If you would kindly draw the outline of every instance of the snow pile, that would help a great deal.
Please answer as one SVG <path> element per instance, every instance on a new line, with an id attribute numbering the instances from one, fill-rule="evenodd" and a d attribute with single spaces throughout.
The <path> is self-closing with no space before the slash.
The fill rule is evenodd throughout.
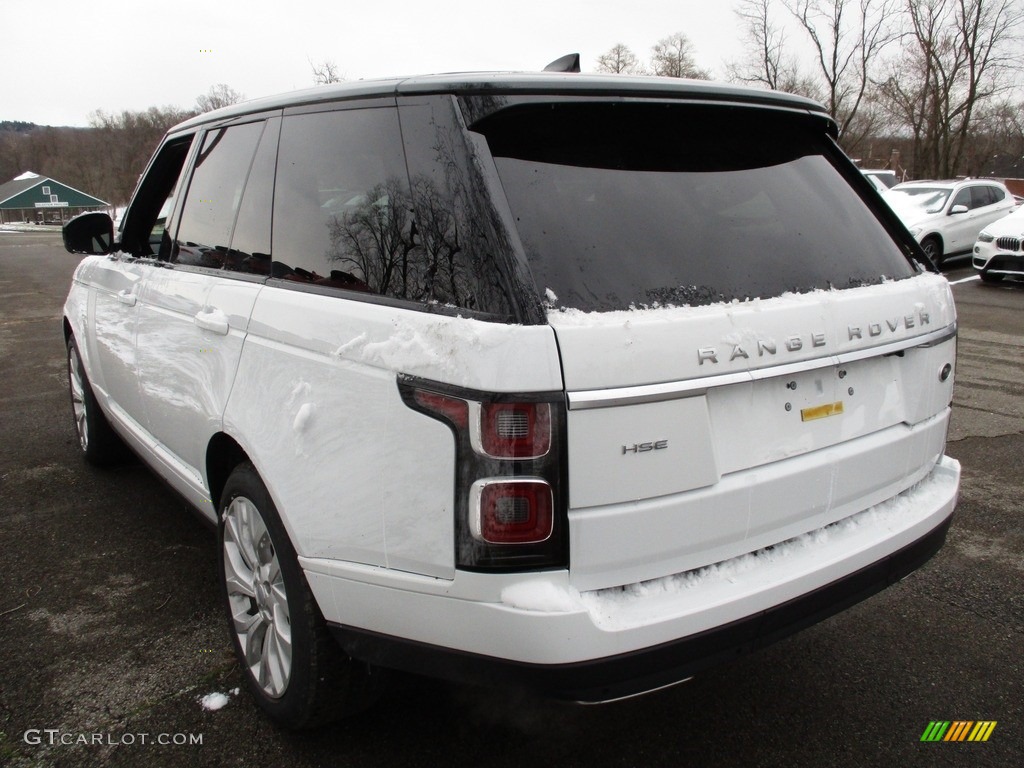
<path id="1" fill-rule="evenodd" d="M 521 610 L 544 612 L 571 612 L 583 608 L 579 592 L 572 588 L 555 584 L 547 580 L 535 579 L 514 584 L 504 588 L 501 594 L 502 603 Z"/>
<path id="2" fill-rule="evenodd" d="M 305 431 L 312 416 L 314 411 L 314 405 L 311 403 L 304 403 L 297 412 L 293 422 L 293 430 L 297 433 Z"/>
<path id="3" fill-rule="evenodd" d="M 660 322 L 701 316 L 718 317 L 724 308 L 731 316 L 732 311 L 755 312 L 812 306 L 823 306 L 848 295 L 849 291 L 862 290 L 870 293 L 873 298 L 904 295 L 909 285 L 925 284 L 938 308 L 945 310 L 948 304 L 947 283 L 945 276 L 925 273 L 905 280 L 883 279 L 881 283 L 854 289 L 817 289 L 805 292 L 786 292 L 777 297 L 738 299 L 699 305 L 652 304 L 639 306 L 631 305 L 629 309 L 608 311 L 586 311 L 574 308 L 549 306 L 547 313 L 549 323 L 555 327 L 611 326 L 631 321 L 640 322 L 647 320 Z M 924 304 L 918 304 L 918 309 L 924 309 Z"/>
<path id="4" fill-rule="evenodd" d="M 459 322 L 434 322 L 430 323 L 394 321 L 392 333 L 383 341 L 372 341 L 365 331 L 337 348 L 334 353 L 338 357 L 390 370 L 403 370 L 414 373 L 458 373 L 464 369 L 466 360 L 474 359 L 475 355 L 497 348 L 508 341 L 507 327 L 462 317 Z"/>
<path id="5" fill-rule="evenodd" d="M 49 231 L 53 227 L 45 227 L 32 224 L 18 223 L 11 223 L 7 224 L 0 224 L 0 232 L 22 232 L 45 231 Z"/>
<path id="6" fill-rule="evenodd" d="M 305 435 L 311 424 L 315 410 L 315 403 L 311 402 L 312 394 L 312 387 L 310 383 L 300 378 L 293 386 L 283 406 L 288 413 L 293 413 L 292 420 L 292 427 L 295 438 L 294 444 L 296 455 L 300 457 L 307 457 Z"/>
<path id="7" fill-rule="evenodd" d="M 222 708 L 228 704 L 231 696 L 237 696 L 241 689 L 237 687 L 230 690 L 228 693 L 214 692 L 207 694 L 201 698 L 200 702 L 202 707 L 205 711 L 216 711 Z"/>
<path id="8" fill-rule="evenodd" d="M 336 349 L 334 354 L 338 357 L 343 359 L 353 354 L 358 354 L 360 350 L 366 346 L 368 339 L 366 332 L 362 332 L 348 342 L 342 345 Z"/>
<path id="9" fill-rule="evenodd" d="M 671 598 L 699 586 L 706 590 L 720 590 L 738 584 L 747 587 L 763 586 L 772 579 L 766 569 L 773 565 L 808 553 L 819 554 L 826 544 L 842 542 L 852 549 L 858 545 L 857 538 L 863 536 L 877 538 L 879 531 L 895 532 L 906 527 L 908 516 L 921 509 L 934 509 L 950 496 L 956 484 L 958 462 L 947 457 L 938 463 L 939 468 L 952 471 L 936 471 L 908 490 L 882 503 L 825 527 L 765 548 L 695 570 L 638 583 L 580 594 L 580 602 L 602 627 L 608 629 L 630 626 L 639 621 L 648 621 L 663 613 L 666 605 L 656 598 Z M 649 611 L 640 607 L 645 599 L 650 602 Z M 752 579 L 746 578 L 753 570 Z"/>

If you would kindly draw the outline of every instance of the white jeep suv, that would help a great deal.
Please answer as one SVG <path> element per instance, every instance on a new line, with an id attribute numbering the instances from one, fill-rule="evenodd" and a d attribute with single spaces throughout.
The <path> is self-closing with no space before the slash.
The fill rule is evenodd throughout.
<path id="1" fill-rule="evenodd" d="M 267 713 L 286 726 L 307 726 L 372 699 L 383 668 L 519 685 L 580 701 L 606 700 L 669 685 L 819 620 L 905 577 L 941 547 L 956 500 L 960 467 L 943 455 L 952 398 L 956 319 L 950 288 L 835 142 L 836 125 L 818 105 L 798 97 L 700 82 L 547 73 L 534 75 L 456 75 L 342 84 L 228 107 L 183 123 L 167 133 L 142 177 L 118 234 L 104 214 L 85 214 L 64 229 L 68 250 L 86 254 L 75 274 L 64 311 L 73 410 L 84 456 L 109 463 L 123 441 L 218 529 L 223 601 L 248 688 Z"/>

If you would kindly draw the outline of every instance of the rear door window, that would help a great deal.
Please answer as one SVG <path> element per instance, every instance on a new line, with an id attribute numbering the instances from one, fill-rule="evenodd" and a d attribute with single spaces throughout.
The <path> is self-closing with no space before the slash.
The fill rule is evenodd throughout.
<path id="1" fill-rule="evenodd" d="M 985 185 L 979 185 L 971 188 L 972 208 L 981 208 L 993 204 L 999 200 L 995 193 L 995 188 Z"/>
<path id="2" fill-rule="evenodd" d="M 670 104 L 575 103 L 513 106 L 489 116 L 471 127 L 486 136 L 540 294 L 561 306 L 593 311 L 674 305 L 696 305 L 834 288 L 841 289 L 914 275 L 914 266 L 835 166 L 835 151 L 821 126 L 804 116 L 753 109 Z"/>
<path id="3" fill-rule="evenodd" d="M 264 129 L 264 121 L 223 128 L 216 128 L 207 132 L 197 155 L 172 254 L 172 261 L 187 265 L 252 272 L 256 272 L 245 256 L 231 251 L 229 247 L 243 192 L 256 149 Z"/>
<path id="4" fill-rule="evenodd" d="M 260 274 L 272 273 L 271 260 L 271 226 L 274 182 L 280 123 L 280 117 L 273 117 L 268 120 L 254 158 L 239 206 L 229 249 L 231 258 L 225 263 L 225 267 Z"/>

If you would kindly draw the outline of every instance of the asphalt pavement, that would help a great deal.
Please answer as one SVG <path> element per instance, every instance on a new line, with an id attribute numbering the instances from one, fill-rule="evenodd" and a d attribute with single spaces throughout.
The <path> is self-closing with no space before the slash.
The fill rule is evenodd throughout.
<path id="1" fill-rule="evenodd" d="M 548 766 L 1017 766 L 1024 754 L 1024 471 L 1024 284 L 991 286 L 976 281 L 965 264 L 950 270 L 960 318 L 958 374 L 948 452 L 964 465 L 960 502 L 945 548 L 926 566 L 900 583 L 832 619 L 684 685 L 617 704 L 585 707 L 401 676 L 376 708 L 335 726 L 299 734 L 280 731 L 262 717 L 240 685 L 217 592 L 215 535 L 141 464 L 99 471 L 80 460 L 70 416 L 60 312 L 77 258 L 63 251 L 58 233 L 0 233 L 0 766 L 394 766 L 427 767 Z M 922 733 L 933 720 L 997 722 L 987 742 L 921 742 Z M 225 693 L 227 704 L 216 711 L 202 707 L 203 696 Z"/>

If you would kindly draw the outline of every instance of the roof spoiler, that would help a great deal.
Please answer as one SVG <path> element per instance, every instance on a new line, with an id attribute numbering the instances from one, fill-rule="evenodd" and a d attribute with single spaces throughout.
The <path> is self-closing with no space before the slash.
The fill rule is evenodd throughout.
<path id="1" fill-rule="evenodd" d="M 544 67 L 543 71 L 552 72 L 579 73 L 581 71 L 580 66 L 580 53 L 572 53 L 561 57 L 553 61 Z"/>

